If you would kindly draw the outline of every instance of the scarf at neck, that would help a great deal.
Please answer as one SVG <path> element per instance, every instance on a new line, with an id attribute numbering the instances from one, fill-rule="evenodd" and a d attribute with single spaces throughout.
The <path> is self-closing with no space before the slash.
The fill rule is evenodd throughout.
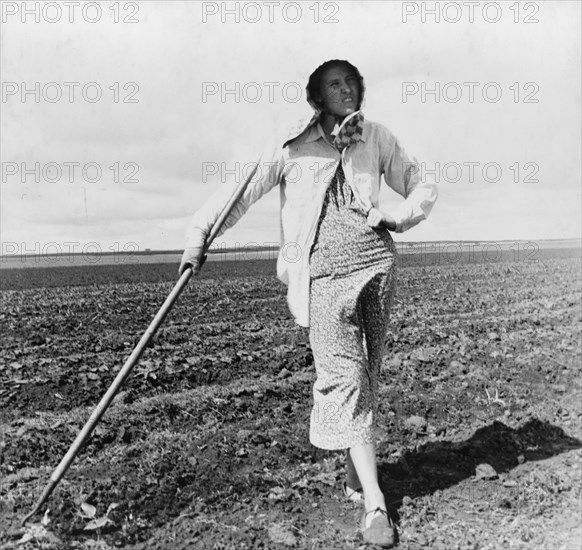
<path id="1" fill-rule="evenodd" d="M 332 136 L 334 136 L 333 144 L 340 152 L 348 146 L 360 141 L 363 133 L 363 128 L 364 116 L 361 111 L 357 111 L 346 117 L 345 117 L 341 125 L 336 124 L 332 132 Z"/>
<path id="2" fill-rule="evenodd" d="M 342 124 L 336 127 L 332 133 L 334 137 L 333 144 L 340 152 L 346 147 L 360 140 L 363 134 L 364 115 L 361 111 L 357 111 L 344 118 Z M 307 119 L 303 118 L 293 125 L 287 133 L 286 139 L 282 140 L 284 148 L 287 145 L 309 128 L 316 125 L 321 121 L 322 112 L 318 112 Z"/>

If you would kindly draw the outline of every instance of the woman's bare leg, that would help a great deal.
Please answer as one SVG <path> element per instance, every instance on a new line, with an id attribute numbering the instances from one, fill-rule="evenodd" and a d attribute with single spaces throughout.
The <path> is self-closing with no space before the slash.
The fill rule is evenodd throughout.
<path id="1" fill-rule="evenodd" d="M 369 444 L 357 445 L 349 449 L 349 454 L 359 480 L 363 489 L 365 502 L 366 511 L 372 511 L 379 507 L 383 510 L 386 510 L 385 498 L 379 486 L 378 480 L 375 447 L 374 442 Z M 370 520 L 374 515 L 370 514 Z M 348 464 L 348 473 L 349 471 L 349 462 Z"/>
<path id="2" fill-rule="evenodd" d="M 346 479 L 346 483 L 349 488 L 353 490 L 362 490 L 362 485 L 360 481 L 349 451 L 349 449 L 346 453 L 346 460 L 347 468 Z"/>
<path id="3" fill-rule="evenodd" d="M 371 395 L 375 397 L 378 393 L 378 377 L 381 367 L 385 346 L 385 340 L 389 319 L 389 314 L 395 290 L 396 257 L 387 272 L 371 280 L 366 286 L 361 296 L 360 305 L 365 347 L 369 364 L 368 374 L 370 377 Z M 378 479 L 375 443 L 364 444 L 351 447 L 349 453 L 363 489 L 366 511 L 370 512 L 376 509 L 387 510 L 384 496 L 379 486 Z M 381 513 L 368 514 L 366 524 Z"/>

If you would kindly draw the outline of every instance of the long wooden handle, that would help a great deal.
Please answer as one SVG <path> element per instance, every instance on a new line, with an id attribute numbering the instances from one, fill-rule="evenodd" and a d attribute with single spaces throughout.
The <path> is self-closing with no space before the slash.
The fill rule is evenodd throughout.
<path id="1" fill-rule="evenodd" d="M 53 490 L 63 477 L 86 440 L 88 438 L 138 361 L 154 334 L 162 323 L 192 275 L 192 269 L 188 268 L 182 274 L 129 357 L 79 433 L 71 446 L 51 476 L 49 481 L 31 512 L 24 517 L 22 521 L 23 525 L 34 515 L 49 497 Z M 204 252 L 208 250 L 234 206 L 238 201 L 258 169 L 260 159 L 249 177 L 237 187 L 214 224 L 206 240 Z"/>

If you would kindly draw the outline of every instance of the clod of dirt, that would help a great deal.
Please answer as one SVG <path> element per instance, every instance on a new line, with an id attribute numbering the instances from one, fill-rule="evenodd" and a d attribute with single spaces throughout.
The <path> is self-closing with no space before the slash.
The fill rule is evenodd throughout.
<path id="1" fill-rule="evenodd" d="M 269 537 L 272 542 L 289 546 L 294 546 L 298 542 L 297 538 L 295 534 L 296 529 L 292 526 L 283 524 L 275 524 L 270 525 L 268 531 Z"/>
<path id="2" fill-rule="evenodd" d="M 277 377 L 280 379 L 284 379 L 289 377 L 293 374 L 286 368 L 284 368 L 279 372 Z"/>
<path id="3" fill-rule="evenodd" d="M 427 538 L 421 533 L 420 533 L 416 535 L 416 542 L 417 542 L 419 546 L 424 547 L 422 546 L 426 546 L 429 544 Z"/>
<path id="4" fill-rule="evenodd" d="M 404 423 L 406 428 L 411 431 L 416 432 L 425 432 L 427 428 L 427 420 L 423 417 L 416 415 L 414 415 L 407 418 Z"/>
<path id="5" fill-rule="evenodd" d="M 35 524 L 37 523 L 28 525 L 21 539 L 17 541 L 17 545 L 22 545 L 30 542 L 39 543 L 57 544 L 61 544 L 61 540 L 53 533 L 49 531 L 41 524 Z"/>
<path id="6" fill-rule="evenodd" d="M 46 337 L 40 334 L 36 334 L 34 335 L 33 335 L 29 342 L 30 342 L 30 345 L 34 346 L 38 346 L 42 345 L 46 343 Z"/>
<path id="7" fill-rule="evenodd" d="M 483 479 L 486 480 L 490 480 L 497 479 L 498 475 L 494 468 L 490 465 L 486 463 L 480 463 L 476 468 L 476 479 L 479 480 Z"/>
<path id="8" fill-rule="evenodd" d="M 450 362 L 448 369 L 448 373 L 451 375 L 462 375 L 464 372 L 465 367 L 462 363 L 456 360 L 454 360 Z"/>

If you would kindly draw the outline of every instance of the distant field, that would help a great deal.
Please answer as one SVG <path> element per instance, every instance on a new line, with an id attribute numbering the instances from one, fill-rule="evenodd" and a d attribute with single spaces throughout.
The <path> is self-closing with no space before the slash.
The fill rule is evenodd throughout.
<path id="1" fill-rule="evenodd" d="M 556 249 L 582 249 L 582 239 L 564 239 L 563 240 L 499 241 L 442 241 L 420 242 L 396 242 L 398 252 L 404 256 L 436 255 L 442 257 L 443 262 L 454 263 L 459 253 L 471 256 L 477 261 L 496 261 L 500 252 L 509 252 L 517 259 L 534 259 L 539 250 Z M 147 264 L 179 264 L 182 253 L 181 249 L 171 251 L 142 251 L 95 254 L 90 253 L 84 254 L 47 254 L 15 255 L 3 254 L 0 258 L 0 269 L 25 268 L 44 268 L 74 266 L 124 265 Z M 278 249 L 272 248 L 245 247 L 234 248 L 212 248 L 208 256 L 208 261 L 223 261 L 274 260 L 278 254 Z"/>
<path id="2" fill-rule="evenodd" d="M 104 256 L 84 257 L 80 255 L 67 258 L 56 258 L 56 262 L 50 263 L 48 259 L 13 258 L 3 261 L 0 273 L 0 290 L 23 290 L 29 288 L 120 284 L 125 283 L 151 283 L 177 281 L 181 253 L 167 253 L 135 254 L 126 258 L 119 256 Z M 521 242 L 491 243 L 414 243 L 398 246 L 401 267 L 430 267 L 475 264 L 507 264 L 511 270 L 519 270 L 521 266 L 547 262 L 562 258 L 580 258 L 582 254 L 580 241 L 525 241 Z M 207 262 L 198 278 L 210 279 L 225 275 L 231 277 L 244 277 L 276 274 L 276 251 L 247 251 L 209 255 Z"/>

